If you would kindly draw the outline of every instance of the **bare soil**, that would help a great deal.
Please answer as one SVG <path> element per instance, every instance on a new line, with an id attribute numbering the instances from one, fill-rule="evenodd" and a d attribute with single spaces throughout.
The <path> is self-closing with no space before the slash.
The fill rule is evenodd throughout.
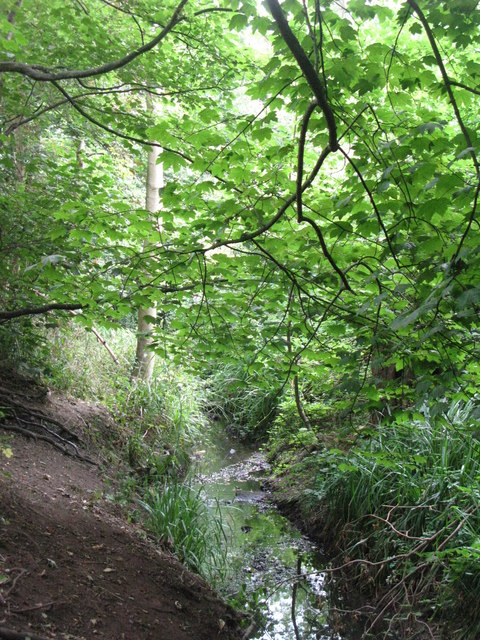
<path id="1" fill-rule="evenodd" d="M 242 636 L 240 616 L 229 607 L 197 576 L 192 574 L 171 555 L 148 538 L 139 526 L 128 521 L 121 509 L 108 496 L 113 492 L 103 467 L 64 453 L 47 442 L 27 437 L 17 432 L 3 431 L 2 426 L 19 424 L 9 417 L 0 426 L 0 444 L 11 446 L 13 455 L 7 459 L 0 446 L 0 638 L 9 639 L 32 637 L 83 640 L 94 638 L 114 640 L 239 640 Z M 105 412 L 85 403 L 69 401 L 58 394 L 49 394 L 32 383 L 0 373 L 0 389 L 31 409 L 50 415 L 78 437 L 80 456 L 98 461 L 89 433 L 99 433 L 99 425 L 108 430 L 111 418 Z"/>

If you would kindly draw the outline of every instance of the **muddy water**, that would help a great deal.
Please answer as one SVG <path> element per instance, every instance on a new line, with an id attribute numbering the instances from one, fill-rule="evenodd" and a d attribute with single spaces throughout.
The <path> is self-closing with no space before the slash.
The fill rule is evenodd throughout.
<path id="1" fill-rule="evenodd" d="M 338 617 L 332 614 L 332 595 L 321 572 L 326 562 L 319 549 L 297 531 L 272 505 L 262 487 L 269 470 L 263 455 L 239 444 L 230 442 L 219 433 L 214 445 L 208 445 L 205 453 L 199 454 L 198 477 L 209 500 L 220 503 L 228 539 L 228 574 L 220 590 L 226 598 L 237 598 L 237 602 L 246 601 L 256 623 L 256 629 L 249 637 L 256 640 L 358 640 L 362 634 L 353 631 L 347 635 L 338 633 L 333 626 Z M 293 598 L 293 585 L 297 582 L 296 594 Z"/>

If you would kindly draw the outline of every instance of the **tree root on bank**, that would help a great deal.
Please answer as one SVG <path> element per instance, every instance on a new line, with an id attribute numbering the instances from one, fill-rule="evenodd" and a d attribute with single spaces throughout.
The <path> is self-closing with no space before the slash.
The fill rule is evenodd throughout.
<path id="1" fill-rule="evenodd" d="M 18 632 L 9 628 L 4 627 L 0 627 L 0 639 L 5 640 L 27 640 L 25 639 L 34 640 L 52 640 L 49 638 L 33 633 L 29 631 L 22 632 Z"/>
<path id="2" fill-rule="evenodd" d="M 78 445 L 82 443 L 79 437 L 60 422 L 38 410 L 33 410 L 23 403 L 12 397 L 11 392 L 6 388 L 0 385 L 0 407 L 6 415 L 2 418 L 0 413 L 0 428 L 8 431 L 12 431 L 33 439 L 45 441 L 66 455 L 74 457 L 90 464 L 97 465 L 94 461 L 80 453 Z"/>

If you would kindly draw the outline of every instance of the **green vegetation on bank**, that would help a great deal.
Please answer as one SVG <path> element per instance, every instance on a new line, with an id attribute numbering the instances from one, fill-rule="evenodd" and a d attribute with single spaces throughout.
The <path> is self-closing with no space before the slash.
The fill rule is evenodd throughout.
<path id="1" fill-rule="evenodd" d="M 218 503 L 215 509 L 207 501 L 200 488 L 194 488 L 191 483 L 172 480 L 162 485 L 151 487 L 139 503 L 148 514 L 147 527 L 192 570 L 198 572 L 213 585 L 220 583 L 226 572 L 226 548 L 227 538 Z"/>
<path id="2" fill-rule="evenodd" d="M 282 503 L 294 502 L 294 510 L 310 531 L 315 531 L 334 557 L 331 568 L 339 583 L 345 582 L 346 594 L 354 588 L 367 596 L 368 607 L 363 611 L 370 634 L 396 634 L 407 638 L 430 629 L 431 637 L 443 637 L 474 640 L 480 632 L 480 612 L 477 605 L 480 594 L 480 406 L 475 402 L 453 402 L 444 414 L 430 415 L 428 410 L 397 412 L 394 420 L 341 435 L 341 429 L 333 430 L 327 426 L 307 435 L 304 429 L 279 439 L 280 416 L 269 445 L 277 478 L 275 483 Z"/>

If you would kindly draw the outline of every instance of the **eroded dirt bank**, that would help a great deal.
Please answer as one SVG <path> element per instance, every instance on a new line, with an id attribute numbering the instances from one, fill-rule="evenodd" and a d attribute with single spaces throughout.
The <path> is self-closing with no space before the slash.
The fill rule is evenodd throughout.
<path id="1" fill-rule="evenodd" d="M 112 640 L 209 640 L 216 639 L 235 640 L 242 637 L 238 615 L 217 597 L 199 577 L 190 573 L 171 555 L 160 550 L 145 537 L 137 526 L 126 521 L 116 505 L 104 497 L 110 490 L 104 483 L 104 474 L 99 467 L 65 455 L 47 443 L 9 432 L 7 441 L 14 454 L 9 458 L 0 453 L 0 638 L 8 637 L 6 629 L 33 632 L 43 637 L 70 640 L 97 638 Z M 58 398 L 42 400 L 42 411 L 54 411 L 56 421 L 67 420 L 72 431 L 81 423 L 84 429 L 89 428 L 84 417 L 75 424 L 75 406 L 71 402 L 63 417 Z M 84 452 L 94 458 L 95 451 Z M 0 437 L 7 433 L 0 429 Z"/>

